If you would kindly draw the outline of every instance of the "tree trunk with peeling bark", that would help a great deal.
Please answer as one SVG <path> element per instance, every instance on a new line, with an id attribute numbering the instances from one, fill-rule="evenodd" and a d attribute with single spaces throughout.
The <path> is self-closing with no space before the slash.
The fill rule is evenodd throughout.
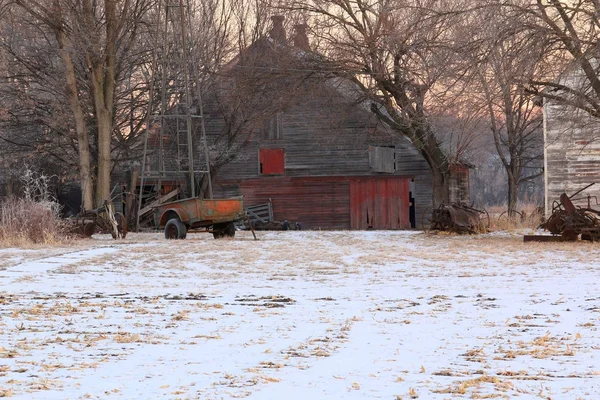
<path id="1" fill-rule="evenodd" d="M 94 189 L 91 171 L 91 158 L 88 133 L 83 112 L 78 94 L 77 80 L 72 58 L 67 48 L 67 38 L 62 28 L 56 28 L 55 34 L 60 50 L 62 60 L 65 68 L 66 90 L 70 105 L 74 116 L 77 139 L 80 183 L 82 192 L 82 207 L 86 210 L 92 209 L 94 205 L 93 198 Z"/>

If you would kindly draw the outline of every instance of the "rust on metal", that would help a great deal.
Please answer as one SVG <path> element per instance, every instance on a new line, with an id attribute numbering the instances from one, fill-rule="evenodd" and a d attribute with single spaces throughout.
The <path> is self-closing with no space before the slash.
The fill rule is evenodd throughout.
<path id="1" fill-rule="evenodd" d="M 125 238 L 127 234 L 127 221 L 123 214 L 119 213 L 115 213 L 112 204 L 108 202 L 104 202 L 102 206 L 96 209 L 83 211 L 71 219 L 72 224 L 71 233 L 85 237 L 91 237 L 97 231 L 101 233 L 110 233 L 113 239 Z"/>
<path id="2" fill-rule="evenodd" d="M 447 231 L 462 234 L 466 233 L 469 234 L 483 233 L 488 231 L 489 227 L 489 215 L 485 209 L 481 210 L 461 203 L 453 203 L 451 204 L 443 204 L 433 210 L 430 225 L 430 229 L 440 231 Z"/>
<path id="3" fill-rule="evenodd" d="M 554 202 L 552 212 L 547 221 L 542 226 L 553 235 L 558 235 L 567 241 L 575 241 L 581 236 L 582 240 L 596 241 L 600 239 L 600 211 L 595 209 L 591 208 L 591 196 L 588 196 L 588 204 L 587 208 L 577 207 L 573 204 L 573 197 L 593 185 L 589 185 L 570 196 L 565 193 L 560 194 L 559 202 Z"/>
<path id="4" fill-rule="evenodd" d="M 157 227 L 164 227 L 170 218 L 177 218 L 190 229 L 202 227 L 207 227 L 212 225 L 235 221 L 244 218 L 243 201 L 241 198 L 237 199 L 229 199 L 209 200 L 194 198 L 186 199 L 162 204 L 154 208 L 155 221 Z"/>

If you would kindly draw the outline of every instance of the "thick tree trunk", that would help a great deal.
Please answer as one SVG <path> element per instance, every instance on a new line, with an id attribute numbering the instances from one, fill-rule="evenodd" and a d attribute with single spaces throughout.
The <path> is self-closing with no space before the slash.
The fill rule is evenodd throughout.
<path id="1" fill-rule="evenodd" d="M 99 207 L 105 200 L 110 202 L 110 194 L 111 186 L 110 173 L 112 168 L 111 161 L 112 118 L 109 113 L 105 110 L 97 108 L 98 138 L 98 167 L 96 189 L 96 203 Z"/>
<path id="2" fill-rule="evenodd" d="M 450 204 L 450 166 L 447 158 L 442 149 L 440 144 L 433 134 L 430 129 L 422 130 L 415 129 L 418 140 L 412 139 L 414 143 L 424 143 L 418 147 L 421 153 L 428 163 L 431 169 L 433 181 L 432 195 L 432 205 L 435 208 L 442 204 Z"/>
<path id="3" fill-rule="evenodd" d="M 92 90 L 92 95 L 95 109 L 98 139 L 98 166 L 95 201 L 98 207 L 105 201 L 110 201 L 110 174 L 112 169 L 111 158 L 111 148 L 113 129 L 113 118 L 114 96 L 116 84 L 116 41 L 119 28 L 116 21 L 116 4 L 114 0 L 105 0 L 106 36 L 105 49 L 97 42 L 96 54 L 91 53 L 87 55 L 87 61 L 91 76 Z M 93 26 L 94 14 L 93 7 L 89 0 L 85 0 L 83 4 L 89 26 Z"/>
<path id="4" fill-rule="evenodd" d="M 200 181 L 200 186 L 196 189 L 198 190 L 197 197 L 201 199 L 206 199 L 209 197 L 208 194 L 208 180 L 206 175 L 205 173 Z"/>
<path id="5" fill-rule="evenodd" d="M 88 56 L 88 64 L 91 70 L 92 92 L 96 118 L 97 130 L 97 177 L 95 197 L 95 203 L 97 207 L 101 206 L 104 202 L 110 200 L 110 182 L 111 160 L 112 119 L 111 112 L 106 108 L 105 103 L 104 87 L 105 85 L 103 70 L 103 63 L 96 61 L 92 61 Z"/>
<path id="6" fill-rule="evenodd" d="M 68 50 L 66 35 L 61 26 L 55 29 L 55 35 L 59 45 L 61 57 L 65 68 L 66 90 L 75 122 L 75 128 L 77 137 L 80 184 L 82 192 L 82 206 L 85 210 L 89 210 L 93 208 L 93 183 L 91 169 L 91 161 L 89 140 L 84 113 L 81 106 L 79 97 L 75 70 L 72 58 Z"/>
<path id="7" fill-rule="evenodd" d="M 449 185 L 450 177 L 449 173 L 438 168 L 433 168 L 431 169 L 433 181 L 432 187 L 433 191 L 432 203 L 434 208 L 436 208 L 442 204 L 450 204 L 450 190 Z"/>
<path id="8" fill-rule="evenodd" d="M 508 182 L 508 194 L 507 198 L 508 202 L 508 213 L 509 217 L 514 217 L 517 206 L 518 194 L 518 176 L 510 168 L 507 168 Z"/>

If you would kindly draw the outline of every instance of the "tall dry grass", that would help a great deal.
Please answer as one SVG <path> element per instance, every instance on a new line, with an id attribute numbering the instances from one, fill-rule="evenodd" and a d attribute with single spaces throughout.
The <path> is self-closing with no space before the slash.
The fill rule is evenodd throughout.
<path id="1" fill-rule="evenodd" d="M 487 209 L 491 222 L 491 231 L 503 231 L 525 230 L 529 229 L 532 230 L 538 229 L 543 220 L 543 214 L 537 205 L 533 203 L 528 203 L 524 204 L 520 204 L 517 208 L 517 213 L 511 217 L 508 213 L 506 206 L 494 206 Z"/>
<path id="2" fill-rule="evenodd" d="M 0 202 L 0 246 L 5 247 L 21 247 L 33 244 L 52 244 L 62 242 L 66 237 L 66 224 L 59 216 L 55 204 L 47 202 L 39 202 L 29 199 L 24 199 L 11 197 Z"/>
<path id="3" fill-rule="evenodd" d="M 50 177 L 43 174 L 39 174 L 27 169 L 21 179 L 23 186 L 23 198 L 10 197 L 0 201 L 0 247 L 21 247 L 33 244 L 51 244 L 63 241 L 66 237 L 67 225 L 60 217 L 60 206 L 51 194 L 49 187 Z"/>

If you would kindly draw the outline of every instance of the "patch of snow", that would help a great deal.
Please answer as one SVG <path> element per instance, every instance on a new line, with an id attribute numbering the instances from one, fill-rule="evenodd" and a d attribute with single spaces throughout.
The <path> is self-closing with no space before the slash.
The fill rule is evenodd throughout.
<path id="1" fill-rule="evenodd" d="M 598 248 L 596 244 L 524 244 L 517 235 L 443 236 L 413 232 L 292 232 L 258 232 L 260 241 L 253 241 L 249 232 L 237 232 L 235 240 L 214 240 L 207 234 L 191 234 L 185 241 L 166 241 L 161 234 L 131 235 L 113 243 L 94 236 L 87 248 L 45 258 L 41 249 L 35 262 L 24 258 L 6 266 L 0 284 L 0 393 L 21 399 L 140 398 L 356 399 L 405 398 L 439 399 L 496 396 L 527 398 L 595 398 L 600 396 L 600 368 L 595 359 L 600 343 Z"/>

